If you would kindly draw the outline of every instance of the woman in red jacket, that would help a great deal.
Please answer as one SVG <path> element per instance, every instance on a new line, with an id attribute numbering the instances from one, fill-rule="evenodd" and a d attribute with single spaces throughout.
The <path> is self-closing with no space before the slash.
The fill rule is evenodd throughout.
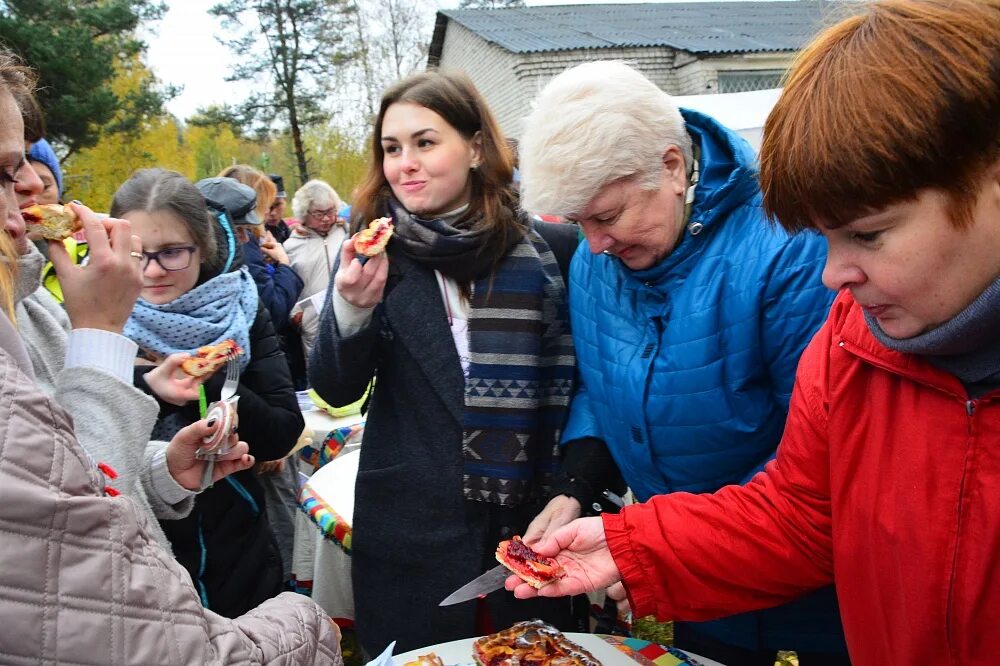
<path id="1" fill-rule="evenodd" d="M 557 555 L 570 575 L 537 593 L 553 597 L 623 583 L 633 612 L 667 619 L 704 620 L 779 604 L 833 581 L 836 586 L 851 656 L 856 664 L 995 663 L 1000 627 L 1000 121 L 1000 0 L 883 0 L 823 33 L 800 57 L 767 124 L 761 156 L 761 176 L 767 211 L 788 229 L 818 229 L 830 245 L 823 282 L 840 292 L 827 321 L 801 357 L 784 436 L 776 460 L 744 487 L 729 486 L 712 495 L 671 494 L 625 509 L 621 515 L 576 520 L 536 547 L 544 555 Z M 521 598 L 537 592 L 513 578 L 507 584 Z"/>

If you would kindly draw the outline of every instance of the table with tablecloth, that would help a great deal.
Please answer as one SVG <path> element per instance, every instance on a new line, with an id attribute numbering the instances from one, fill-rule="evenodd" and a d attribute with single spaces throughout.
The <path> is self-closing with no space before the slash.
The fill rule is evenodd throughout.
<path id="1" fill-rule="evenodd" d="M 296 530 L 293 557 L 293 573 L 297 590 L 310 596 L 344 628 L 353 627 L 354 609 L 350 570 L 350 540 L 349 519 L 353 509 L 354 478 L 363 425 L 362 418 L 357 414 L 341 417 L 334 417 L 321 410 L 304 410 L 307 440 L 296 453 L 303 483 L 299 496 L 300 511 L 296 514 Z M 325 467 L 323 487 L 331 489 L 324 493 L 333 502 L 332 506 L 321 500 L 307 481 Z M 355 458 L 352 469 L 350 456 Z M 336 465 L 327 466 L 339 460 Z"/>

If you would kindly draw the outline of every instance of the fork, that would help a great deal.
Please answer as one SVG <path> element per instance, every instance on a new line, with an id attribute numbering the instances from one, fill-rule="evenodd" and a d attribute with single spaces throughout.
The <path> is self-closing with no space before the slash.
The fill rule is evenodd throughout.
<path id="1" fill-rule="evenodd" d="M 231 399 L 236 395 L 238 384 L 240 371 L 238 354 L 227 358 L 225 380 L 220 395 L 220 401 L 226 401 Z M 215 456 L 212 456 L 207 459 L 201 485 L 202 489 L 209 488 L 212 484 L 212 478 L 214 471 Z"/>
<path id="2" fill-rule="evenodd" d="M 236 395 L 238 384 L 240 371 L 238 359 L 239 355 L 234 355 L 227 358 L 226 371 L 226 375 L 224 384 L 221 390 L 220 399 L 224 401 L 230 399 Z"/>

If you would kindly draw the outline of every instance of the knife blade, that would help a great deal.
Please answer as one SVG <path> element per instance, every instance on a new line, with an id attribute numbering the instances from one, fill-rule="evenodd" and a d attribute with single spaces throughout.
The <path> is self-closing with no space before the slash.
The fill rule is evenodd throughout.
<path id="1" fill-rule="evenodd" d="M 503 587 L 505 581 L 511 574 L 510 570 L 501 564 L 489 570 L 458 589 L 440 602 L 439 606 L 446 606 L 464 602 L 490 593 Z"/>

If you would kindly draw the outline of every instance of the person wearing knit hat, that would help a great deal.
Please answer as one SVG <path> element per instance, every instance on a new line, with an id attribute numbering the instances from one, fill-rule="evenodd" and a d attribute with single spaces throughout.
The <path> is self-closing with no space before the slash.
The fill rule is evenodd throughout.
<path id="1" fill-rule="evenodd" d="M 49 143 L 43 138 L 33 143 L 27 157 L 44 185 L 43 191 L 35 197 L 38 203 L 45 204 L 51 204 L 60 203 L 62 196 L 62 174 L 58 159 Z"/>

